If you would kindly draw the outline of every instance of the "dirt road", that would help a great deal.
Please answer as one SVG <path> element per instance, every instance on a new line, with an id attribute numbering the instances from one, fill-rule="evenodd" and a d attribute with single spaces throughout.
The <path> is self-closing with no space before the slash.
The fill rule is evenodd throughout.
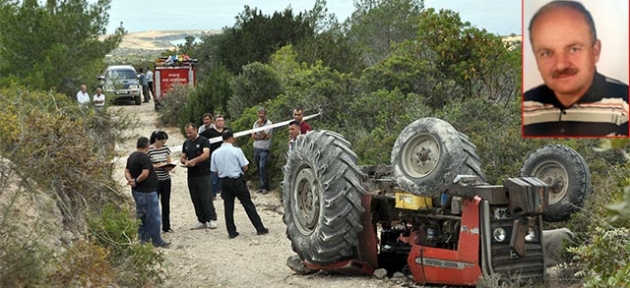
<path id="1" fill-rule="evenodd" d="M 162 236 L 172 243 L 172 247 L 163 250 L 166 259 L 165 272 L 168 277 L 164 287 L 302 287 L 306 288 L 323 287 L 414 287 L 405 279 L 383 280 L 370 277 L 330 275 L 322 272 L 307 276 L 297 275 L 285 265 L 287 257 L 294 255 L 286 235 L 286 227 L 282 219 L 283 212 L 278 190 L 263 196 L 252 192 L 252 197 L 265 224 L 271 232 L 267 235 L 257 236 L 242 207 L 237 201 L 234 214 L 235 222 L 240 236 L 234 239 L 228 239 L 223 214 L 223 202 L 219 198 L 214 203 L 218 217 L 218 229 L 190 230 L 197 221 L 187 187 L 185 169 L 178 167 L 173 170 L 172 177 L 171 221 L 174 233 L 166 233 Z M 121 157 L 117 164 L 116 178 L 124 185 L 124 167 L 127 155 L 135 150 L 136 139 L 141 136 L 149 137 L 152 131 L 159 129 L 165 131 L 170 135 L 167 144 L 172 147 L 183 145 L 184 138 L 176 127 L 157 127 L 157 113 L 153 111 L 153 103 L 144 103 L 140 106 L 133 105 L 112 107 L 109 109 L 123 109 L 139 118 L 138 125 L 127 132 L 133 137 L 125 143 L 121 143 L 118 148 Z M 179 153 L 174 153 L 173 159 L 179 159 Z M 246 155 L 251 162 L 252 155 Z"/>

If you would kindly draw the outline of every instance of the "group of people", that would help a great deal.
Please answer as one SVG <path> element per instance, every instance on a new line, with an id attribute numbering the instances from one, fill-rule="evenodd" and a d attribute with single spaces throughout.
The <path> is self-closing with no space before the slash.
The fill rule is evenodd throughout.
<path id="1" fill-rule="evenodd" d="M 254 141 L 254 160 L 257 165 L 260 182 L 260 189 L 256 192 L 263 194 L 267 194 L 270 190 L 267 166 L 270 160 L 270 150 L 273 134 L 272 123 L 266 116 L 267 112 L 265 108 L 259 108 L 257 112 L 258 114 L 258 119 L 253 125 L 254 133 L 253 131 L 251 136 Z M 291 149 L 292 145 L 299 134 L 305 134 L 312 129 L 308 123 L 303 120 L 304 114 L 304 108 L 298 107 L 293 110 L 293 116 L 294 120 L 289 123 L 289 149 Z"/>
<path id="2" fill-rule="evenodd" d="M 241 149 L 234 146 L 235 139 L 233 131 L 225 127 L 225 118 L 221 114 L 214 117 L 208 113 L 202 116 L 203 125 L 198 127 L 193 123 L 185 124 L 187 140 L 183 143 L 180 164 L 187 169 L 187 184 L 197 220 L 192 229 L 217 228 L 217 216 L 213 201 L 220 192 L 224 205 L 224 215 L 229 239 L 239 236 L 233 217 L 235 199 L 239 200 L 258 235 L 268 234 L 269 230 L 264 226 L 253 202 L 244 177 L 250 163 Z M 167 247 L 171 244 L 161 239 L 160 226 L 163 233 L 173 232 L 170 223 L 171 171 L 174 167 L 171 160 L 171 151 L 167 144 L 168 134 L 163 131 L 154 131 L 150 138 L 142 137 L 137 140 L 137 150 L 128 157 L 125 174 L 128 184 L 131 188 L 136 205 L 136 217 L 142 221 L 138 232 L 141 243 L 151 243 L 157 247 Z M 254 140 L 254 158 L 258 167 L 261 184 L 259 192 L 265 194 L 269 191 L 269 185 L 266 167 L 270 155 L 269 150 L 273 133 L 272 122 L 266 118 L 266 110 L 262 107 L 258 111 L 258 119 L 253 126 L 254 130 L 251 136 Z M 311 130 L 310 125 L 303 120 L 303 108 L 296 108 L 293 112 L 294 119 L 289 125 L 289 143 L 293 143 L 300 133 L 304 134 Z M 162 208 L 160 217 L 160 203 Z"/>
<path id="3" fill-rule="evenodd" d="M 92 102 L 96 111 L 101 113 L 104 112 L 105 106 L 105 96 L 102 92 L 102 88 L 96 88 L 96 92 L 91 98 L 87 90 L 87 85 L 81 85 L 80 90 L 76 95 L 76 99 L 81 107 L 86 107 Z"/>

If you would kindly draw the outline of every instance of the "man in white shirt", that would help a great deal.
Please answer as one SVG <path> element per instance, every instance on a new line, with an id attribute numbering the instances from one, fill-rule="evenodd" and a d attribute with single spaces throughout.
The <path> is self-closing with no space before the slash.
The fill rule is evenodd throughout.
<path id="1" fill-rule="evenodd" d="M 213 115 L 209 113 L 205 113 L 202 117 L 203 125 L 199 126 L 198 130 L 198 134 L 200 134 L 206 130 L 214 127 L 213 120 Z"/>
<path id="2" fill-rule="evenodd" d="M 98 112 L 102 113 L 106 110 L 104 110 L 105 106 L 105 96 L 102 92 L 102 88 L 98 88 L 96 89 L 96 93 L 93 97 L 94 107 L 95 105 L 95 111 Z"/>
<path id="3" fill-rule="evenodd" d="M 257 165 L 260 179 L 260 189 L 258 192 L 266 195 L 270 189 L 268 180 L 267 165 L 270 159 L 270 148 L 272 140 L 272 136 L 273 128 L 268 128 L 262 131 L 252 133 L 253 144 L 254 148 L 254 159 Z M 266 108 L 258 108 L 258 120 L 253 125 L 253 129 L 269 126 L 273 124 L 270 120 L 266 118 Z"/>
<path id="4" fill-rule="evenodd" d="M 154 99 L 155 99 L 155 95 L 153 89 L 153 73 L 150 68 L 151 67 L 146 67 L 146 77 L 149 89 L 150 92 Z"/>
<path id="5" fill-rule="evenodd" d="M 87 93 L 87 89 L 86 85 L 81 85 L 81 90 L 77 92 L 76 98 L 79 104 L 83 107 L 87 106 L 90 101 L 90 97 L 88 91 Z"/>
<path id="6" fill-rule="evenodd" d="M 289 142 L 289 151 L 293 150 L 295 145 L 295 141 L 296 141 L 298 135 L 300 135 L 301 131 L 300 123 L 296 120 L 290 122 L 288 126 Z"/>

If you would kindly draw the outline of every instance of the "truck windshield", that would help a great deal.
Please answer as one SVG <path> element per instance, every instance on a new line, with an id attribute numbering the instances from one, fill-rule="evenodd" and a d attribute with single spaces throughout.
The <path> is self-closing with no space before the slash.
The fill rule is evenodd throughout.
<path id="1" fill-rule="evenodd" d="M 113 80 L 114 79 L 136 79 L 137 77 L 136 73 L 132 70 L 110 70 L 108 74 L 108 78 Z"/>

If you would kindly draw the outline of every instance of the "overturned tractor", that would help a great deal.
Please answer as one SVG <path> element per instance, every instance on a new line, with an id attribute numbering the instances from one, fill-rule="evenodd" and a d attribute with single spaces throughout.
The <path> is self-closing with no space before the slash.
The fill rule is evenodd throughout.
<path id="1" fill-rule="evenodd" d="M 485 183 L 475 145 L 448 123 L 436 118 L 422 118 L 410 124 L 401 132 L 392 150 L 391 165 L 356 166 L 357 156 L 350 148 L 350 143 L 337 133 L 326 131 L 315 131 L 299 136 L 295 147 L 289 154 L 284 170 L 283 189 L 284 221 L 287 226 L 287 235 L 297 256 L 289 266 L 301 274 L 321 270 L 371 275 L 377 268 L 386 268 L 389 274 L 400 271 L 418 283 L 427 283 L 474 286 L 481 276 L 499 274 L 503 279 L 511 278 L 531 283 L 544 281 L 546 268 L 542 221 L 566 220 L 576 207 L 581 207 L 590 189 L 590 173 L 584 159 L 572 149 L 557 145 L 543 147 L 530 155 L 523 166 L 520 177 L 505 179 L 503 186 Z"/>

